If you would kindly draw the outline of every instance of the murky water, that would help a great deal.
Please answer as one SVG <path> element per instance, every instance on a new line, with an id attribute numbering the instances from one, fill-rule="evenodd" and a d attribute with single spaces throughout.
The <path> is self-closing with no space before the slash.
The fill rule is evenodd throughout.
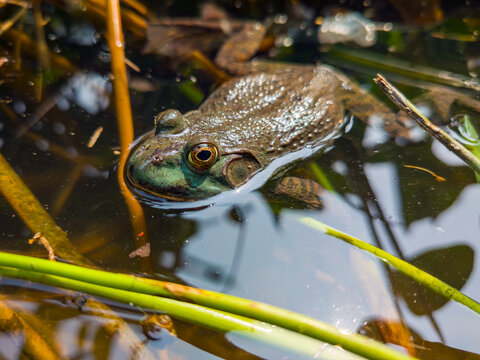
<path id="1" fill-rule="evenodd" d="M 51 19 L 45 30 L 49 48 L 67 58 L 79 70 L 70 76 L 45 72 L 43 92 L 39 95 L 37 61 L 24 54 L 20 73 L 13 61 L 1 66 L 0 151 L 81 253 L 103 269 L 150 276 L 262 301 L 320 319 L 346 332 L 360 332 L 372 336 L 372 325 L 403 322 L 417 335 L 417 357 L 460 359 L 468 352 L 479 353 L 480 316 L 461 305 L 432 294 L 388 269 L 382 261 L 345 243 L 300 224 L 299 217 L 308 216 L 369 242 L 426 270 L 459 288 L 469 297 L 480 300 L 480 269 L 476 256 L 480 250 L 480 189 L 471 170 L 435 140 L 416 128 L 411 140 L 389 140 L 379 125 L 368 127 L 356 120 L 327 153 L 299 163 L 288 173 L 315 180 L 310 170 L 312 162 L 320 168 L 334 189 L 321 191 L 321 208 L 310 209 L 297 203 L 268 199 L 269 184 L 238 199 L 195 211 L 173 212 L 143 204 L 151 247 L 150 266 L 128 255 L 135 250 L 135 238 L 142 235 L 132 233 L 129 215 L 116 180 L 118 136 L 109 77 L 109 57 L 101 26 L 48 5 L 43 14 Z M 49 328 L 64 356 L 75 358 L 128 358 L 116 340 L 107 336 L 102 326 L 105 321 L 81 305 L 81 299 L 59 289 L 3 277 L 0 289 L 8 303 L 28 310 Z M 165 72 L 161 58 L 140 55 L 138 39 L 127 39 L 128 58 L 140 68 L 139 73 L 129 69 L 135 130 L 137 137 L 152 128 L 154 114 L 172 107 L 184 112 L 195 108 L 200 100 L 191 93 L 208 95 L 213 86 L 210 78 L 184 65 L 177 73 Z M 165 332 L 145 345 L 159 358 L 297 358 L 293 355 L 234 335 L 216 333 L 173 319 L 178 338 Z M 398 36 L 380 32 L 378 45 L 369 51 L 468 76 L 476 71 L 467 62 L 478 60 L 477 44 L 404 29 Z M 338 67 L 380 96 L 370 79 L 378 70 L 343 60 L 332 50 L 345 51 L 345 47 L 328 48 L 294 43 L 276 50 L 277 59 L 301 62 L 322 60 Z M 2 250 L 43 257 L 47 256 L 42 246 L 27 244 L 32 234 L 3 199 L 0 203 Z M 128 322 L 141 340 L 145 339 L 140 323 L 145 310 L 107 301 Z M 13 336 L 4 331 L 0 335 L 0 358 L 21 358 L 22 336 Z M 418 80 L 383 70 L 409 97 L 419 95 Z M 14 42 L 0 38 L 0 50 L 8 57 L 13 54 Z M 91 149 L 86 146 L 91 135 L 101 125 L 104 131 Z M 423 167 L 446 179 L 442 182 L 424 170 L 403 165 Z M 32 32 L 32 19 L 26 17 L 25 28 Z M 446 49 L 454 49 L 456 56 L 446 56 Z M 416 45 L 414 52 L 403 48 Z M 404 47 L 393 51 L 391 46 Z"/>

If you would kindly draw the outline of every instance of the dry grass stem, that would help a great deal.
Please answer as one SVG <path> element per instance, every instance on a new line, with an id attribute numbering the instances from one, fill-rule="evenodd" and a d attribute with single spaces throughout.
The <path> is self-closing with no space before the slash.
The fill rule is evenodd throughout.
<path id="1" fill-rule="evenodd" d="M 6 31 L 12 27 L 26 12 L 27 8 L 26 7 L 22 7 L 24 8 L 19 9 L 16 14 L 9 19 L 0 24 L 0 35 L 1 35 Z"/>
<path id="2" fill-rule="evenodd" d="M 34 238 L 29 239 L 29 244 L 34 244 L 32 243 L 37 242 L 44 246 L 48 253 L 48 259 L 51 261 L 55 261 L 55 254 L 53 249 L 50 245 L 47 239 L 39 232 L 32 237 Z"/>
<path id="3" fill-rule="evenodd" d="M 88 147 L 86 148 L 92 148 L 95 144 L 103 131 L 103 126 L 99 126 L 93 133 L 89 139 L 86 146 Z"/>
<path id="4" fill-rule="evenodd" d="M 460 143 L 438 127 L 430 122 L 405 96 L 381 75 L 377 73 L 377 77 L 374 80 L 391 101 L 395 103 L 400 109 L 404 111 L 424 129 L 431 134 L 445 146 L 460 158 L 476 172 L 480 175 L 480 160 L 476 157 L 466 148 Z"/>
<path id="5" fill-rule="evenodd" d="M 143 4 L 135 0 L 121 0 L 121 3 L 126 5 L 130 7 L 136 11 L 141 15 L 144 16 L 148 16 L 148 11 L 147 7 Z"/>
<path id="6" fill-rule="evenodd" d="M 144 233 L 143 237 L 136 237 L 136 248 L 139 248 L 148 243 L 147 229 L 142 207 L 129 191 L 124 179 L 124 171 L 125 163 L 127 159 L 130 145 L 133 141 L 133 125 L 125 61 L 124 42 L 120 13 L 120 8 L 118 0 L 108 0 L 107 4 L 107 26 L 108 42 L 111 54 L 111 68 L 113 76 L 113 82 L 115 105 L 117 113 L 117 120 L 119 129 L 121 153 L 120 160 L 117 173 L 117 177 L 121 192 L 129 209 L 132 226 L 134 234 Z M 149 258 L 144 258 L 141 264 L 149 270 L 153 269 Z"/>
<path id="7" fill-rule="evenodd" d="M 52 213 L 55 217 L 58 215 L 66 203 L 79 179 L 82 174 L 85 164 L 83 163 L 76 163 L 67 178 L 65 179 L 66 183 L 61 189 L 58 194 L 53 205 L 52 209 Z"/>

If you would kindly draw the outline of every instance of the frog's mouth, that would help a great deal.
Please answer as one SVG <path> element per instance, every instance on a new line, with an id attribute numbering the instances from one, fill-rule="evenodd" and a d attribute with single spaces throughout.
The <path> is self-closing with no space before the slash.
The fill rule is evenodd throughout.
<path id="1" fill-rule="evenodd" d="M 188 188 L 181 186 L 177 186 L 169 187 L 168 192 L 163 189 L 161 191 L 153 185 L 149 183 L 134 179 L 132 175 L 132 171 L 133 165 L 129 165 L 125 172 L 125 176 L 123 177 L 127 179 L 127 184 L 131 191 L 136 195 L 142 198 L 146 195 L 149 197 L 157 198 L 161 198 L 169 201 L 182 202 L 192 202 L 198 200 L 192 198 L 186 197 L 185 194 L 188 194 Z"/>
<path id="2" fill-rule="evenodd" d="M 219 160 L 210 168 L 208 172 L 195 172 L 183 161 L 179 158 L 173 157 L 168 158 L 160 164 L 142 156 L 136 157 L 135 152 L 127 161 L 124 174 L 127 184 L 134 194 L 141 199 L 145 196 L 177 202 L 192 202 L 209 198 L 234 188 L 227 180 L 223 172 L 224 167 L 229 163 L 230 156 L 221 156 Z"/>

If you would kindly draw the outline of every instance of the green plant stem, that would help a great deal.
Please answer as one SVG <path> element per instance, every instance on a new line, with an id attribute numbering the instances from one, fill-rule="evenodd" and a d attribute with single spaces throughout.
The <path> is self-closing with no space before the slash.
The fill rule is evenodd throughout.
<path id="1" fill-rule="evenodd" d="M 444 282 L 414 266 L 390 254 L 385 251 L 363 241 L 329 226 L 319 221 L 309 217 L 304 217 L 300 219 L 303 224 L 347 242 L 358 248 L 369 252 L 392 266 L 405 275 L 448 299 L 452 299 L 466 306 L 475 312 L 480 315 L 480 304 Z"/>
<path id="2" fill-rule="evenodd" d="M 381 75 L 377 73 L 377 76 L 374 80 L 376 83 L 389 98 L 402 110 L 403 110 L 425 130 L 432 134 L 434 137 L 450 150 L 454 153 L 476 172 L 480 175 L 480 160 L 460 143 L 428 120 L 402 93 L 391 84 Z"/>
<path id="3" fill-rule="evenodd" d="M 143 308 L 164 312 L 178 319 L 219 331 L 251 338 L 303 356 L 314 357 L 323 351 L 325 343 L 297 333 L 290 331 L 255 320 L 194 304 L 167 298 L 149 295 L 92 284 L 59 276 L 41 273 L 29 270 L 11 268 L 0 266 L 0 274 L 4 276 L 24 279 L 54 286 L 87 293 Z M 360 359 L 356 356 L 346 356 L 347 359 Z M 338 358 L 332 354 L 331 360 Z"/>
<path id="4" fill-rule="evenodd" d="M 370 359 L 409 359 L 409 357 L 381 344 L 360 335 L 343 333 L 334 327 L 310 317 L 263 303 L 206 290 L 194 288 L 182 285 L 150 279 L 146 279 L 124 274 L 113 273 L 81 267 L 69 264 L 54 262 L 25 256 L 0 252 L 0 265 L 15 268 L 34 271 L 53 275 L 60 274 L 64 277 L 94 284 L 138 293 L 171 297 L 182 300 L 187 300 L 197 304 L 262 321 L 285 328 L 334 345 L 338 345 L 347 350 Z"/>

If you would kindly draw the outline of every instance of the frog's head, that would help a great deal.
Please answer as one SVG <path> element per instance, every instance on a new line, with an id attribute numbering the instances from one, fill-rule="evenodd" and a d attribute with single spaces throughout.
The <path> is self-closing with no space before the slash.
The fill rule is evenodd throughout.
<path id="1" fill-rule="evenodd" d="M 251 177 L 261 166 L 257 156 L 251 152 L 239 149 L 227 149 L 225 143 L 218 139 L 212 134 L 194 134 L 188 115 L 184 116 L 176 110 L 168 110 L 159 114 L 155 119 L 155 126 L 154 135 L 142 140 L 132 152 L 127 160 L 126 173 L 129 185 L 148 193 L 175 201 L 190 201 L 204 199 L 238 187 Z"/>

